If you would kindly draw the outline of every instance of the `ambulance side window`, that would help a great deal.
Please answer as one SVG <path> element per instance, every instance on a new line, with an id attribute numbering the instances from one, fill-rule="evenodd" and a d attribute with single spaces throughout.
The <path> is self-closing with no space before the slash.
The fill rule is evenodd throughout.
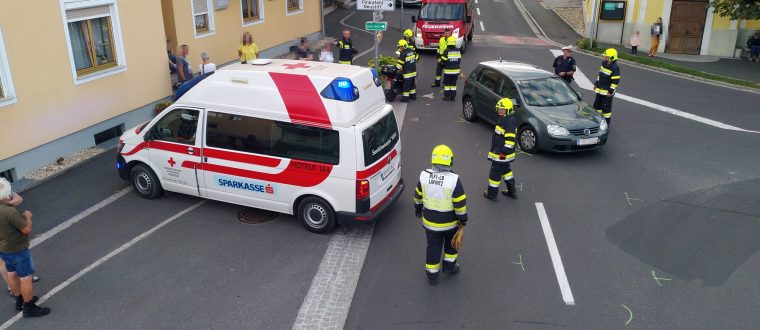
<path id="1" fill-rule="evenodd" d="M 275 122 L 277 130 L 273 128 L 272 142 L 274 142 L 272 151 L 272 155 L 282 157 L 336 165 L 339 163 L 339 135 L 337 131 L 328 129 L 282 122 Z"/>
<path id="2" fill-rule="evenodd" d="M 271 120 L 231 114 L 213 112 L 209 112 L 207 120 L 207 135 L 206 144 L 210 147 L 267 155 L 271 154 L 271 128 L 273 125 Z"/>
<path id="3" fill-rule="evenodd" d="M 150 136 L 152 140 L 165 141 L 191 145 L 195 144 L 197 130 L 199 111 L 187 109 L 175 109 L 160 119 L 151 129 Z"/>

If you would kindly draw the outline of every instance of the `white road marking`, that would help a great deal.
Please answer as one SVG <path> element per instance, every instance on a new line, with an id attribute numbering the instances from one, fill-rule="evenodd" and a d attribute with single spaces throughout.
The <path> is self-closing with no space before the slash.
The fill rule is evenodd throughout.
<path id="1" fill-rule="evenodd" d="M 744 129 L 686 112 L 644 100 L 616 92 L 615 96 L 620 99 L 651 108 L 660 111 L 668 113 L 687 119 L 693 120 L 704 124 L 723 129 L 751 133 L 756 133 L 760 134 L 760 131 L 756 131 Z M 573 76 L 576 82 L 581 89 L 592 90 L 594 88 L 593 84 L 587 76 L 578 68 Z M 562 55 L 562 50 L 552 49 L 551 52 L 554 56 Z"/>
<path id="2" fill-rule="evenodd" d="M 483 21 L 479 21 L 480 25 L 481 31 L 485 31 L 485 30 L 484 26 Z"/>
<path id="3" fill-rule="evenodd" d="M 478 4 L 478 0 L 475 0 L 475 4 Z"/>
<path id="4" fill-rule="evenodd" d="M 294 322 L 291 329 L 343 329 L 346 321 L 373 232 L 374 225 L 369 226 L 343 227 L 336 231 L 331 238 L 320 265 Z"/>
<path id="5" fill-rule="evenodd" d="M 477 15 L 480 16 L 481 15 L 480 10 L 479 8 L 476 8 L 477 12 Z"/>
<path id="6" fill-rule="evenodd" d="M 202 200 L 183 210 L 152 228 L 119 247 L 93 263 L 68 279 L 55 287 L 43 296 L 39 298 L 39 303 L 41 304 L 83 276 L 120 253 L 126 250 L 140 241 L 146 238 L 158 230 L 184 215 L 204 204 L 206 200 Z M 0 326 L 0 330 L 5 330 L 11 326 L 21 318 L 23 313 L 19 312 L 12 318 L 8 320 Z"/>
<path id="7" fill-rule="evenodd" d="M 564 302 L 568 305 L 575 305 L 575 303 L 570 287 L 555 240 L 543 203 L 535 203 L 536 208 L 540 219 L 541 224 L 547 243 L 557 279 L 560 287 Z"/>
<path id="8" fill-rule="evenodd" d="M 70 227 L 74 224 L 78 222 L 115 201 L 132 191 L 132 187 L 130 186 L 114 194 L 65 221 L 59 224 L 53 228 L 33 238 L 30 243 L 30 248 L 34 247 L 64 230 Z"/>

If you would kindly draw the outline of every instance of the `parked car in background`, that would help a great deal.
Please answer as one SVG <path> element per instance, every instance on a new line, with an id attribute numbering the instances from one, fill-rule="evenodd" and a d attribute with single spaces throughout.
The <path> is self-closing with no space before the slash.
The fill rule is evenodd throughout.
<path id="1" fill-rule="evenodd" d="M 604 118 L 582 100 L 581 95 L 574 90 L 563 80 L 554 74 L 530 64 L 518 62 L 497 60 L 482 62 L 465 78 L 463 97 L 463 115 L 465 120 L 474 121 L 479 118 L 493 124 L 498 120 L 495 105 L 498 100 L 505 97 L 513 100 L 518 129 L 517 141 L 521 150 L 530 153 L 536 153 L 542 150 L 560 152 L 569 152 L 594 149 L 599 148 L 606 144 L 608 133 L 608 126 Z"/>

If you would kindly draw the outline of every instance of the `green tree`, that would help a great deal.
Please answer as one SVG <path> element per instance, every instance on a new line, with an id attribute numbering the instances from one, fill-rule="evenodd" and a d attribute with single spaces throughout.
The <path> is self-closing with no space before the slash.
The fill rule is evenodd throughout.
<path id="1" fill-rule="evenodd" d="M 709 6 L 713 7 L 715 13 L 722 17 L 728 17 L 733 20 L 738 20 L 745 19 L 747 20 L 760 19 L 760 1 L 756 0 L 711 0 Z"/>

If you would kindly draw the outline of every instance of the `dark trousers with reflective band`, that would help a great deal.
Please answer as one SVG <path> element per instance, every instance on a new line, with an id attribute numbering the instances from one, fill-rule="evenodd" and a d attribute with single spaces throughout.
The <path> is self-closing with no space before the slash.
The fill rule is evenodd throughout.
<path id="1" fill-rule="evenodd" d="M 446 74 L 444 73 L 443 77 L 444 99 L 448 99 L 453 100 L 456 98 L 456 90 L 457 86 L 458 74 Z"/>
<path id="2" fill-rule="evenodd" d="M 612 103 L 614 96 L 610 96 L 599 94 L 597 92 L 593 106 L 595 110 L 599 113 L 606 119 L 608 123 L 611 121 L 612 111 Z"/>
<path id="3" fill-rule="evenodd" d="M 427 244 L 426 255 L 426 271 L 430 274 L 439 274 L 441 267 L 441 252 L 444 251 L 444 262 L 455 262 L 458 254 L 458 251 L 452 246 L 451 241 L 457 230 L 457 228 L 445 231 L 434 231 L 426 229 Z"/>
<path id="4" fill-rule="evenodd" d="M 414 99 L 415 97 L 416 99 L 416 77 L 411 77 L 409 78 L 403 78 L 403 97 L 406 98 L 410 97 Z"/>
<path id="5" fill-rule="evenodd" d="M 488 196 L 494 197 L 497 195 L 500 183 L 503 180 L 507 186 L 514 186 L 514 180 L 513 173 L 510 166 L 511 162 L 498 162 L 492 161 L 491 168 L 489 173 L 488 188 Z"/>
<path id="6" fill-rule="evenodd" d="M 442 62 L 438 61 L 436 66 L 435 75 L 435 79 L 434 83 L 437 85 L 440 85 L 441 83 L 443 68 Z"/>

